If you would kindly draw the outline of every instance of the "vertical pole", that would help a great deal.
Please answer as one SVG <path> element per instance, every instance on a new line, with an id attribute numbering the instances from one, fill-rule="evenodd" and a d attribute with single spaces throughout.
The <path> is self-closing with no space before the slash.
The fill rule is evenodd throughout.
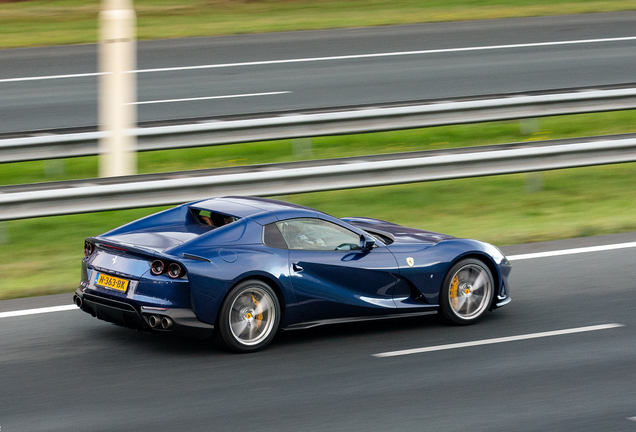
<path id="1" fill-rule="evenodd" d="M 136 76 L 133 72 L 136 68 L 136 17 L 131 0 L 102 0 L 102 6 L 99 16 L 100 37 L 99 58 L 100 79 L 99 84 L 99 117 L 100 129 L 109 135 L 100 141 L 99 176 L 104 177 L 130 175 L 137 174 L 136 137 L 128 134 L 136 125 Z"/>

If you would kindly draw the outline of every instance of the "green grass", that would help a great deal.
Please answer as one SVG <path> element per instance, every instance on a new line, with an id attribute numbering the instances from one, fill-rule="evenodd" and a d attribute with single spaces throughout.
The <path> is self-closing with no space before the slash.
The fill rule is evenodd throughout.
<path id="1" fill-rule="evenodd" d="M 633 180 L 636 176 L 636 163 L 563 170 L 523 175 L 514 175 L 293 195 L 280 198 L 320 209 L 339 217 L 361 215 L 393 221 L 401 224 L 484 240 L 500 245 L 632 231 L 636 230 L 636 191 Z M 196 149 L 145 153 L 139 156 L 140 171 L 145 173 L 298 160 L 469 146 L 532 140 L 636 132 L 636 111 L 545 118 L 539 121 L 540 130 L 528 135 L 521 134 L 518 121 L 430 128 L 417 130 L 334 137 L 222 146 Z M 0 223 L 0 299 L 74 291 L 79 279 L 79 267 L 85 237 L 99 234 L 117 226 L 159 210 L 155 208 L 35 219 Z M 0 182 L 5 185 L 44 181 L 94 177 L 97 170 L 97 158 L 78 158 L 61 161 L 50 161 L 0 165 Z"/>
<path id="2" fill-rule="evenodd" d="M 134 4 L 138 22 L 138 36 L 139 40 L 318 29 L 357 27 L 431 22 L 574 14 L 634 10 L 636 6 L 633 0 L 581 1 L 538 0 L 527 2 L 516 0 L 500 0 L 487 2 L 472 0 L 266 0 L 136 0 Z M 67 44 L 94 43 L 97 39 L 97 19 L 100 3 L 96 0 L 55 0 L 9 1 L 0 1 L 0 48 Z"/>

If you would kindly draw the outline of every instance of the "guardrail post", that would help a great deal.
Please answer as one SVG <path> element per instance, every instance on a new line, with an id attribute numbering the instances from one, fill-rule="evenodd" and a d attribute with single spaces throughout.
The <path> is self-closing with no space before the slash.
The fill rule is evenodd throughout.
<path id="1" fill-rule="evenodd" d="M 4 245 L 9 244 L 9 236 L 7 223 L 5 222 L 0 221 L 0 245 Z"/>
<path id="2" fill-rule="evenodd" d="M 136 69 L 136 17 L 131 0 L 102 0 L 102 8 L 99 15 L 100 36 L 99 63 L 101 75 L 99 89 L 99 114 L 100 130 L 108 132 L 108 136 L 100 140 L 100 146 L 99 177 L 107 177 L 137 174 L 136 149 L 136 137 L 129 133 L 136 125 L 136 74 L 132 72 Z"/>
<path id="3" fill-rule="evenodd" d="M 530 194 L 535 193 L 542 192 L 544 189 L 544 181 L 543 172 L 539 171 L 535 172 L 530 172 L 525 174 L 524 179 L 524 186 L 525 192 Z"/>
<path id="4" fill-rule="evenodd" d="M 292 140 L 292 152 L 293 156 L 297 156 L 302 157 L 302 156 L 311 155 L 312 151 L 312 138 L 298 138 Z"/>
<path id="5" fill-rule="evenodd" d="M 527 118 L 520 120 L 520 133 L 523 135 L 531 135 L 540 131 L 540 126 L 538 118 Z"/>

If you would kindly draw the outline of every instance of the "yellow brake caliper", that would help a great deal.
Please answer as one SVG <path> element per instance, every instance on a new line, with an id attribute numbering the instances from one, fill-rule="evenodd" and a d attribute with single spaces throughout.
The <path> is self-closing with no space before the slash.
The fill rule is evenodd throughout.
<path id="1" fill-rule="evenodd" d="M 458 276 L 455 276 L 452 281 L 451 283 L 449 295 L 451 303 L 451 306 L 455 309 L 457 308 L 458 300 L 457 296 L 458 290 L 458 285 L 459 283 Z"/>
<path id="2" fill-rule="evenodd" d="M 262 323 L 263 317 L 262 311 L 261 313 L 255 316 L 254 318 L 256 322 L 256 327 L 259 329 Z M 259 304 L 259 301 L 256 300 L 252 293 L 251 297 L 253 302 L 256 307 L 254 308 L 257 308 Z"/>

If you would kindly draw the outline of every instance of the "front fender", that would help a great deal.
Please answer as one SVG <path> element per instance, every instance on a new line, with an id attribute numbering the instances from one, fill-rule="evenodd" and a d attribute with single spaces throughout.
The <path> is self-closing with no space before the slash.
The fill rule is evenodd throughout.
<path id="1" fill-rule="evenodd" d="M 454 238 L 431 245 L 402 244 L 389 246 L 390 251 L 395 255 L 398 262 L 401 280 L 396 289 L 396 298 L 406 299 L 414 290 L 422 296 L 424 301 L 429 304 L 439 304 L 439 294 L 444 279 L 451 266 L 463 258 L 473 257 L 481 259 L 489 266 L 495 280 L 496 294 L 501 291 L 502 284 L 510 272 L 508 267 L 506 272 L 501 270 L 509 264 L 501 252 L 490 244 L 475 240 Z"/>

